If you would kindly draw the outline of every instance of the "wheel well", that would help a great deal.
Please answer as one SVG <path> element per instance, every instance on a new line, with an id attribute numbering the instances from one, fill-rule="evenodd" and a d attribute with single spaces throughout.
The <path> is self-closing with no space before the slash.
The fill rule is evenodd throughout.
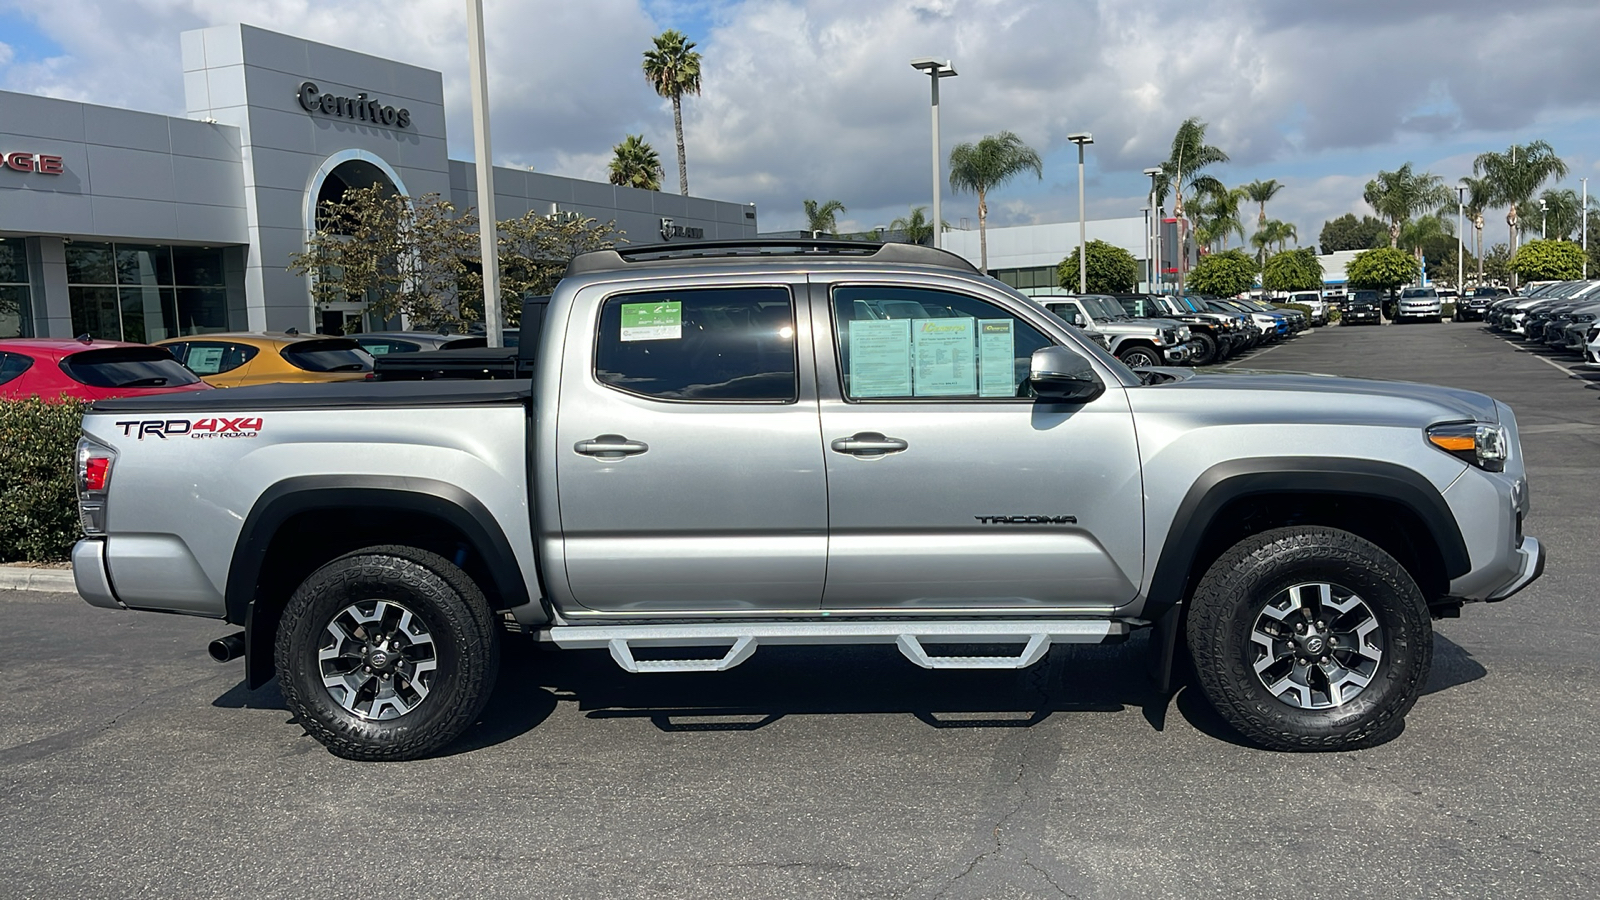
<path id="1" fill-rule="evenodd" d="M 1281 494 L 1240 496 L 1226 503 L 1211 520 L 1190 563 L 1183 592 L 1185 598 L 1211 565 L 1228 549 L 1253 534 L 1279 527 L 1316 525 L 1340 529 L 1371 541 L 1397 560 L 1407 570 L 1429 602 L 1447 595 L 1449 581 L 1442 552 L 1420 516 L 1401 502 L 1373 496 L 1320 493 L 1285 493 Z"/>

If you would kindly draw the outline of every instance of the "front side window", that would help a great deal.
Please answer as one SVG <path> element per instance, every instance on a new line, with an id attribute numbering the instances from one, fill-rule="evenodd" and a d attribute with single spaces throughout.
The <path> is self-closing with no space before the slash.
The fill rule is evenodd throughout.
<path id="1" fill-rule="evenodd" d="M 917 288 L 861 286 L 837 286 L 832 293 L 840 369 L 847 400 L 941 399 L 954 401 L 1026 398 L 1032 396 L 1028 378 L 1033 352 L 1054 343 L 1034 327 L 992 303 L 952 292 Z"/>
<path id="2" fill-rule="evenodd" d="M 607 299 L 601 309 L 594 375 L 601 384 L 620 391 L 662 400 L 772 402 L 792 402 L 798 399 L 794 305 L 788 290 L 780 287 L 697 289 L 622 294 Z"/>

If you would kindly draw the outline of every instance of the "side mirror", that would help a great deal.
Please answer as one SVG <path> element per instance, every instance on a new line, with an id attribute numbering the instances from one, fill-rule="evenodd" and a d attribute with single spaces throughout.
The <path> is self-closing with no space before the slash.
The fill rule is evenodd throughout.
<path id="1" fill-rule="evenodd" d="M 1087 360 L 1067 347 L 1051 346 L 1034 351 L 1030 363 L 1029 383 L 1039 401 L 1065 403 L 1088 403 L 1105 392 L 1105 385 L 1095 373 Z"/>

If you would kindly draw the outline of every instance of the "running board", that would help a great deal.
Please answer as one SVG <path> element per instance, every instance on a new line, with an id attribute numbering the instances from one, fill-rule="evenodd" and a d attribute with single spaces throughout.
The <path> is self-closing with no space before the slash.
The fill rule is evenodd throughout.
<path id="1" fill-rule="evenodd" d="M 562 649 L 607 649 L 620 667 L 631 673 L 726 671 L 750 658 L 760 645 L 894 644 L 909 661 L 928 669 L 1021 669 L 1041 661 L 1053 643 L 1100 643 L 1126 636 L 1131 629 L 1127 621 L 1103 619 L 1052 620 L 813 622 L 728 623 L 683 625 L 553 626 L 540 632 L 540 640 L 552 642 Z M 935 656 L 928 653 L 923 642 L 942 644 L 1022 644 L 1022 648 L 1016 656 Z M 721 656 L 684 659 L 638 660 L 633 653 L 636 648 L 725 647 Z"/>

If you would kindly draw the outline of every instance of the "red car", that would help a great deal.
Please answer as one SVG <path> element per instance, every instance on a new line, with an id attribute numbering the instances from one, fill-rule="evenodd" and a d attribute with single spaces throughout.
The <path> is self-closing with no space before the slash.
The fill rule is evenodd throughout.
<path id="1" fill-rule="evenodd" d="M 176 360 L 166 348 L 114 341 L 55 338 L 22 338 L 0 340 L 0 400 L 22 399 L 37 396 L 48 402 L 58 402 L 64 398 L 91 401 L 95 400 L 212 389 Z"/>

